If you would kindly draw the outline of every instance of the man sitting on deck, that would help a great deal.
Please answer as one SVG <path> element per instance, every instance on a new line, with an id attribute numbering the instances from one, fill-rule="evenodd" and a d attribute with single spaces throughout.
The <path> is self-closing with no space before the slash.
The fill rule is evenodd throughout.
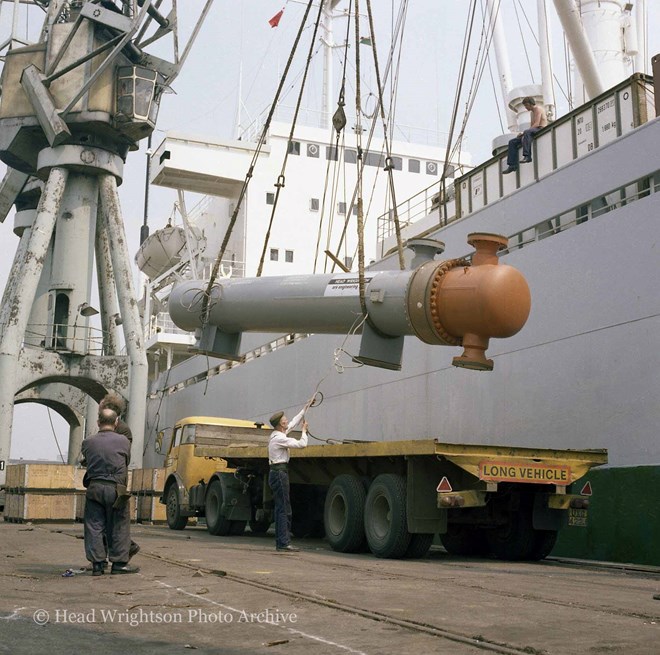
<path id="1" fill-rule="evenodd" d="M 531 123 L 530 127 L 509 141 L 508 146 L 507 167 L 502 174 L 508 174 L 514 172 L 518 169 L 518 148 L 522 145 L 523 156 L 522 163 L 529 163 L 532 161 L 531 150 L 532 141 L 533 137 L 537 132 L 548 124 L 547 116 L 544 108 L 537 105 L 533 97 L 525 97 L 522 102 L 524 107 L 531 113 Z"/>

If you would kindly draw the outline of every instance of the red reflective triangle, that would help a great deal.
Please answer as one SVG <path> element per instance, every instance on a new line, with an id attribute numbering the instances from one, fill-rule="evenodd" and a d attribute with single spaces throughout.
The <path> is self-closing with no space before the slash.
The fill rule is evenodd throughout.
<path id="1" fill-rule="evenodd" d="M 583 487 L 580 492 L 580 495 L 588 496 L 592 496 L 592 489 L 591 484 L 588 480 Z"/>
<path id="2" fill-rule="evenodd" d="M 453 489 L 446 476 L 441 479 L 441 480 L 436 490 L 438 492 L 449 492 L 453 491 Z"/>

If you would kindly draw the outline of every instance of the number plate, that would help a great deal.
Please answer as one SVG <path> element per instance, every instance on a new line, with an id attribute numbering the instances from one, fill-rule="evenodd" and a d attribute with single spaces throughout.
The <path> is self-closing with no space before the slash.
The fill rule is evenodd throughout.
<path id="1" fill-rule="evenodd" d="M 569 508 L 568 513 L 568 526 L 587 527 L 587 522 L 588 510 L 584 509 L 579 509 Z"/>

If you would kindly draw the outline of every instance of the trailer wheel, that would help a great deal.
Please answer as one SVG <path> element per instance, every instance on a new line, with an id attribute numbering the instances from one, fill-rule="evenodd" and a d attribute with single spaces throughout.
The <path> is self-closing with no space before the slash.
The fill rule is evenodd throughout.
<path id="1" fill-rule="evenodd" d="M 220 481 L 216 479 L 209 485 L 206 496 L 205 511 L 207 529 L 211 535 L 227 536 L 230 532 L 231 522 L 221 514 L 221 510 L 223 501 L 222 488 Z"/>
<path id="2" fill-rule="evenodd" d="M 497 559 L 515 561 L 520 561 L 530 559 L 535 545 L 536 532 L 533 527 L 532 520 L 532 505 L 527 499 L 523 498 L 517 511 L 508 513 L 506 525 L 487 531 L 488 542 L 491 552 Z"/>
<path id="3" fill-rule="evenodd" d="M 417 559 L 425 557 L 431 547 L 435 534 L 419 534 L 415 533 L 411 535 L 410 542 L 403 558 L 412 559 Z"/>
<path id="4" fill-rule="evenodd" d="M 244 532 L 248 521 L 242 520 L 231 520 L 230 523 L 229 534 L 233 536 L 241 536 Z"/>
<path id="5" fill-rule="evenodd" d="M 372 553 L 378 557 L 385 558 L 399 558 L 404 556 L 410 543 L 411 536 L 407 529 L 406 490 L 406 482 L 402 476 L 394 474 L 381 474 L 374 480 L 369 489 L 365 505 L 365 531 L 369 547 Z"/>
<path id="6" fill-rule="evenodd" d="M 440 539 L 443 546 L 448 553 L 454 555 L 471 557 L 481 557 L 489 554 L 489 547 L 485 531 L 481 529 L 459 524 L 448 524 L 446 533 L 440 534 Z"/>
<path id="7" fill-rule="evenodd" d="M 555 545 L 559 531 L 553 530 L 535 530 L 534 543 L 528 559 L 534 561 L 538 561 L 546 558 L 551 552 Z"/>
<path id="8" fill-rule="evenodd" d="M 174 482 L 168 488 L 166 496 L 166 517 L 169 528 L 173 530 L 183 530 L 186 526 L 188 522 L 188 516 L 181 516 L 181 510 L 177 486 Z"/>
<path id="9" fill-rule="evenodd" d="M 324 510 L 324 523 L 326 537 L 332 549 L 338 552 L 358 552 L 362 549 L 365 542 L 364 513 L 366 497 L 365 486 L 360 478 L 349 474 L 343 474 L 336 477 L 332 482 L 326 496 Z"/>

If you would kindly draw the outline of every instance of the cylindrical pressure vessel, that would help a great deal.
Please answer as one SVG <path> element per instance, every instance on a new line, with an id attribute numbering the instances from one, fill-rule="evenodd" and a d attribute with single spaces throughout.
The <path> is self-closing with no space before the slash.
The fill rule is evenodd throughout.
<path id="1" fill-rule="evenodd" d="M 466 351 L 452 362 L 458 366 L 486 370 L 492 369 L 492 362 L 484 356 L 490 337 L 510 337 L 522 328 L 529 314 L 531 302 L 529 289 L 523 275 L 511 266 L 499 264 L 496 252 L 507 245 L 507 238 L 496 235 L 476 233 L 469 235 L 468 242 L 477 249 L 471 260 L 428 261 L 412 271 L 381 271 L 365 273 L 365 302 L 368 324 L 376 334 L 384 338 L 414 335 L 427 343 L 437 345 L 463 345 Z M 330 275 L 306 275 L 222 280 L 213 287 L 210 296 L 207 323 L 228 334 L 245 332 L 308 333 L 348 333 L 362 318 L 358 274 L 341 273 Z M 170 294 L 169 311 L 176 326 L 189 331 L 204 327 L 203 311 L 207 282 L 197 280 L 178 285 Z"/>

